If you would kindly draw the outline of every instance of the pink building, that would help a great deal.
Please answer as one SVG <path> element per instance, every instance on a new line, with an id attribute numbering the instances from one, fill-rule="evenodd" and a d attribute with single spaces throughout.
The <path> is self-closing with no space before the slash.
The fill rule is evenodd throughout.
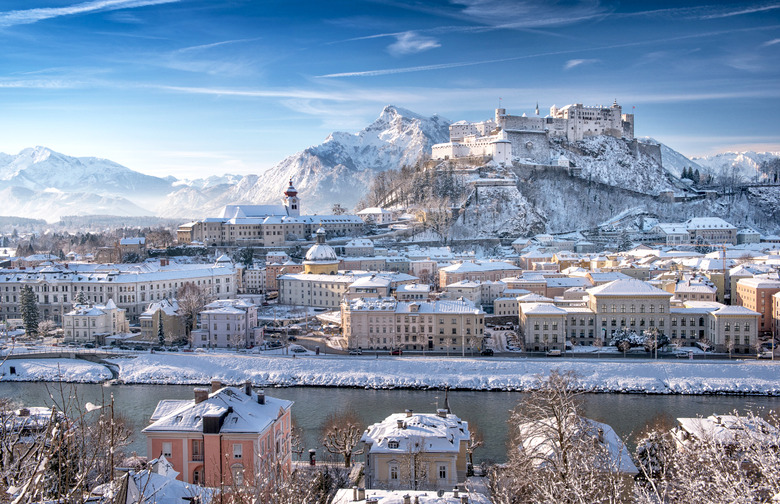
<path id="1" fill-rule="evenodd" d="M 147 440 L 147 455 L 151 458 L 163 455 L 180 474 L 177 478 L 185 482 L 204 485 L 209 487 L 251 485 L 257 480 L 286 476 L 291 471 L 291 401 L 265 396 L 264 392 L 254 392 L 249 382 L 243 387 L 223 387 L 219 381 L 213 381 L 211 394 L 207 388 L 195 388 L 193 400 L 161 400 L 151 418 L 151 424 L 143 430 Z"/>

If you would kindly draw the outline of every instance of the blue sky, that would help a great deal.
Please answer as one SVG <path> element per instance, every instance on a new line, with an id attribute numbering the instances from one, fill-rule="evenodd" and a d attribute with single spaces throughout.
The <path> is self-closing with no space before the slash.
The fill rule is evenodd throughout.
<path id="1" fill-rule="evenodd" d="M 499 102 L 511 113 L 531 113 L 537 101 L 543 114 L 553 104 L 611 104 L 614 99 L 636 115 L 636 135 L 653 137 L 689 156 L 730 150 L 780 150 L 780 2 L 661 2 L 454 0 L 450 2 L 407 1 L 167 0 L 3 0 L 0 11 L 0 152 L 12 153 L 39 144 L 70 155 L 106 157 L 144 173 L 182 177 L 262 172 L 288 155 L 321 142 L 332 130 L 357 131 L 376 118 L 385 104 L 394 104 L 428 116 L 437 113 L 452 120 L 481 120 L 491 117 Z"/>

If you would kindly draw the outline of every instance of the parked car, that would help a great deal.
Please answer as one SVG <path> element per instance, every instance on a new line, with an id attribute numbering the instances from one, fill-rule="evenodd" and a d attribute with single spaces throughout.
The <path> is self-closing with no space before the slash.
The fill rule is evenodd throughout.
<path id="1" fill-rule="evenodd" d="M 402 355 L 403 352 L 402 349 L 393 349 L 390 351 L 390 355 Z"/>
<path id="2" fill-rule="evenodd" d="M 305 348 L 301 347 L 294 347 L 290 349 L 291 352 L 296 353 L 306 353 L 307 351 Z"/>
<path id="3" fill-rule="evenodd" d="M 288 337 L 288 341 L 297 341 L 298 338 L 295 336 L 292 335 Z"/>
<path id="4" fill-rule="evenodd" d="M 486 356 L 493 356 L 494 354 L 494 353 L 493 349 L 489 348 L 484 348 L 480 353 L 481 355 Z"/>
<path id="5" fill-rule="evenodd" d="M 554 349 L 547 352 L 546 351 L 546 356 L 551 357 L 558 357 L 562 356 L 562 351 L 557 349 Z"/>
<path id="6" fill-rule="evenodd" d="M 348 351 L 349 355 L 362 355 L 362 350 L 358 349 L 352 349 Z"/>

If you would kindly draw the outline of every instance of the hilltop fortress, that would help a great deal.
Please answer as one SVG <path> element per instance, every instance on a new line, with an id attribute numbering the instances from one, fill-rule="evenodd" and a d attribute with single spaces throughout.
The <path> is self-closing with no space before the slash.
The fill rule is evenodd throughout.
<path id="1" fill-rule="evenodd" d="M 631 140 L 634 138 L 634 114 L 623 114 L 621 106 L 616 101 L 609 107 L 586 107 L 581 104 L 573 104 L 560 108 L 553 105 L 547 117 L 540 117 L 538 105 L 534 116 L 523 116 L 508 115 L 503 107 L 495 110 L 495 119 L 474 123 L 460 121 L 450 125 L 450 142 L 432 145 L 432 158 L 439 160 L 476 156 L 491 157 L 499 163 L 511 162 L 512 158 L 526 158 L 545 165 L 550 162 L 549 139 L 564 139 L 570 142 L 580 141 L 588 137 L 604 135 Z"/>

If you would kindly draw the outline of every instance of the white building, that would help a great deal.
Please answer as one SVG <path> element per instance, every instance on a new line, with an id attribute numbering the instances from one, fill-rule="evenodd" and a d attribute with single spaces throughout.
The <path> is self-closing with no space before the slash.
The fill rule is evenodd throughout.
<path id="1" fill-rule="evenodd" d="M 379 207 L 369 207 L 357 212 L 357 216 L 361 218 L 363 222 L 373 221 L 375 224 L 380 225 L 389 223 L 395 221 L 392 211 Z"/>
<path id="2" fill-rule="evenodd" d="M 382 421 L 368 427 L 361 438 L 365 455 L 365 479 L 367 488 L 404 488 L 415 487 L 419 489 L 441 490 L 452 489 L 457 483 L 465 481 L 467 470 L 467 448 L 470 437 L 468 423 L 445 409 L 439 409 L 436 414 L 424 414 L 409 412 L 391 415 Z"/>
<path id="3" fill-rule="evenodd" d="M 72 341 L 80 343 L 94 343 L 100 345 L 105 344 L 105 337 L 128 332 L 129 328 L 125 315 L 126 311 L 117 307 L 113 300 L 109 300 L 105 305 L 76 305 L 73 310 L 64 315 L 63 319 L 64 341 Z"/>
<path id="4" fill-rule="evenodd" d="M 257 306 L 242 299 L 216 301 L 208 304 L 199 314 L 200 328 L 191 332 L 192 347 L 221 348 L 250 348 L 262 342 L 262 329 L 258 328 L 257 317 Z"/>

